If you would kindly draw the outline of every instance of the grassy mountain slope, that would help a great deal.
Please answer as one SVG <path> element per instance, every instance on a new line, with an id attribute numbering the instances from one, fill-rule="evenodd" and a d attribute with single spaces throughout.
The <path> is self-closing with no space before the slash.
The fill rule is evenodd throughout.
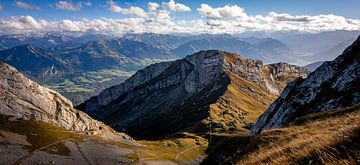
<path id="1" fill-rule="evenodd" d="M 83 112 L 74 109 L 71 102 L 56 92 L 41 86 L 28 79 L 14 68 L 0 61 L 0 153 L 0 164 L 120 164 L 166 163 L 167 164 L 198 162 L 202 159 L 207 143 L 205 139 L 198 137 L 179 137 L 175 139 L 165 139 L 161 141 L 145 141 L 135 142 L 132 138 L 125 134 L 117 132 L 102 123 L 91 118 Z"/>
<path id="2" fill-rule="evenodd" d="M 248 132 L 246 128 L 249 123 L 254 122 L 257 118 L 276 97 L 285 83 L 305 74 L 305 70 L 292 65 L 275 64 L 265 65 L 260 61 L 245 59 L 238 55 L 221 51 L 212 50 L 199 52 L 177 61 L 155 64 L 139 71 L 123 83 L 104 90 L 100 95 L 89 100 L 82 104 L 78 108 L 118 130 L 123 130 L 137 139 L 161 138 L 185 133 L 189 133 L 202 136 L 206 136 L 211 133 L 221 133 Z M 284 76 L 293 74 L 297 76 Z"/>
<path id="3" fill-rule="evenodd" d="M 313 114 L 298 118 L 286 127 L 267 130 L 256 136 L 251 136 L 217 137 L 216 147 L 208 150 L 210 154 L 202 164 L 288 164 L 291 162 L 295 164 L 356 164 L 360 163 L 359 157 L 360 155 L 360 144 L 358 140 L 360 137 L 360 121 L 358 120 L 360 116 L 360 105 L 352 107 L 336 109 L 328 112 L 322 112 Z"/>
<path id="4" fill-rule="evenodd" d="M 184 163 L 197 164 L 203 159 L 206 148 L 206 140 L 197 138 L 197 139 L 187 137 L 183 137 L 174 139 L 168 139 L 160 141 L 140 141 L 128 143 L 122 140 L 117 140 L 113 137 L 107 137 L 97 134 L 86 134 L 83 132 L 69 131 L 52 125 L 47 123 L 21 120 L 12 121 L 2 115 L 0 118 L 0 164 L 59 164 L 63 165 L 74 164 L 82 164 L 86 165 L 99 164 L 135 164 L 179 164 Z"/>

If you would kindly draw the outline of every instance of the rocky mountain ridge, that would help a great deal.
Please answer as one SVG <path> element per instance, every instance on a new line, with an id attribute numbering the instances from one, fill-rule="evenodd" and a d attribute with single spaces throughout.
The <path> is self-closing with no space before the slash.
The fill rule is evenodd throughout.
<path id="1" fill-rule="evenodd" d="M 291 83 L 287 86 L 279 97 L 266 111 L 259 119 L 252 131 L 254 133 L 258 133 L 265 129 L 283 126 L 295 119 L 304 115 L 312 113 L 325 111 L 331 109 L 351 106 L 360 103 L 360 89 L 358 84 L 360 83 L 360 37 L 338 57 L 333 61 L 325 62 L 313 72 L 305 79 L 299 79 Z"/>
<path id="2" fill-rule="evenodd" d="M 11 120 L 30 120 L 43 122 L 52 124 L 59 127 L 69 130 L 86 132 L 91 131 L 101 131 L 107 134 L 116 133 L 113 131 L 103 123 L 93 119 L 86 114 L 75 109 L 70 101 L 55 91 L 45 88 L 33 82 L 20 73 L 14 68 L 4 62 L 0 62 L 0 102 L 0 114 Z M 131 139 L 128 135 L 118 133 L 120 136 L 127 139 Z"/>
<path id="3" fill-rule="evenodd" d="M 209 51 L 200 51 L 181 60 L 160 63 L 151 65 L 136 73 L 122 84 L 114 86 L 103 91 L 98 96 L 91 99 L 80 105 L 79 108 L 93 117 L 105 122 L 118 130 L 126 130 L 137 137 L 148 136 L 152 136 L 156 133 L 165 135 L 187 128 L 202 125 L 202 127 L 208 127 L 207 122 L 216 122 L 208 117 L 213 114 L 222 115 L 220 111 L 210 112 L 220 106 L 229 105 L 227 102 L 233 101 L 236 92 L 241 92 L 244 98 L 239 98 L 247 106 L 235 105 L 229 109 L 229 113 L 233 113 L 229 122 L 222 121 L 229 125 L 233 125 L 234 129 L 239 129 L 246 124 L 239 122 L 235 124 L 237 117 L 250 113 L 250 103 L 245 100 L 249 98 L 255 101 L 261 111 L 268 104 L 269 104 L 282 89 L 281 85 L 299 76 L 306 76 L 308 72 L 302 68 L 287 64 L 276 64 L 264 65 L 261 61 L 244 59 L 238 55 L 216 50 Z M 288 75 L 289 79 L 284 79 L 284 75 Z M 167 128 L 162 124 L 167 122 Z M 226 94 L 230 98 L 224 98 Z"/>

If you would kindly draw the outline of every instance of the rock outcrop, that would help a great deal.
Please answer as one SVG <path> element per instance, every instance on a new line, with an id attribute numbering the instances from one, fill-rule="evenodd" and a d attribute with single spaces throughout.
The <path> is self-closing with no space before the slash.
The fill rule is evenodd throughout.
<path id="1" fill-rule="evenodd" d="M 0 61 L 0 114 L 11 120 L 31 120 L 49 123 L 59 127 L 74 131 L 86 131 L 112 130 L 103 123 L 93 119 L 85 113 L 82 112 L 73 108 L 72 103 L 58 93 L 54 91 L 41 86 L 30 80 L 20 73 L 13 67 L 5 63 Z M 130 139 L 126 134 L 120 134 L 124 137 Z"/>
<path id="2" fill-rule="evenodd" d="M 360 37 L 355 42 L 344 51 L 342 55 L 341 55 L 333 61 L 325 62 L 305 79 L 299 79 L 289 84 L 280 96 L 266 111 L 259 119 L 251 131 L 254 133 L 258 133 L 265 129 L 283 126 L 290 122 L 294 119 L 310 113 L 325 111 L 331 109 L 351 106 L 360 103 Z"/>
<path id="3" fill-rule="evenodd" d="M 283 78 L 286 74 L 306 76 L 307 71 L 301 68 L 286 64 L 278 64 L 264 65 L 261 61 L 244 59 L 238 55 L 214 50 L 199 52 L 177 61 L 154 64 L 138 72 L 122 84 L 107 89 L 96 96 L 77 107 L 91 116 L 108 124 L 118 130 L 123 130 L 137 138 L 156 137 L 173 133 L 180 130 L 200 132 L 215 129 L 219 131 L 240 130 L 249 123 L 255 120 L 275 98 L 282 89 L 281 84 L 291 81 Z"/>

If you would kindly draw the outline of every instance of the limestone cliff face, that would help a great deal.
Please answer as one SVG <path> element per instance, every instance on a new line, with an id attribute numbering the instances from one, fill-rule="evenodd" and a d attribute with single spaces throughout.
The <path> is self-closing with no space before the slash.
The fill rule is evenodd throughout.
<path id="1" fill-rule="evenodd" d="M 269 75 L 273 76 L 274 80 L 280 82 L 284 82 L 288 83 L 290 81 L 295 77 L 299 77 L 306 78 L 306 77 L 309 73 L 309 71 L 305 68 L 294 65 L 289 64 L 285 63 L 276 63 L 272 64 L 269 64 L 264 67 L 269 71 L 270 74 Z"/>
<path id="2" fill-rule="evenodd" d="M 281 77 L 286 73 L 298 72 L 305 77 L 307 72 L 291 65 L 265 65 L 260 61 L 244 59 L 238 55 L 232 54 L 225 52 L 213 50 L 209 51 L 202 51 L 186 57 L 177 61 L 154 64 L 139 71 L 133 76 L 121 84 L 105 90 L 98 96 L 91 99 L 79 106 L 80 109 L 97 119 L 101 120 L 119 130 L 124 130 L 140 138 L 147 136 L 154 136 L 154 134 L 164 135 L 185 129 L 198 129 L 199 125 L 206 127 L 211 123 L 225 129 L 232 128 L 236 130 L 257 118 L 252 116 L 246 122 L 236 121 L 239 116 L 246 118 L 247 114 L 252 114 L 251 110 L 250 101 L 257 102 L 253 105 L 260 105 L 259 111 L 263 111 L 266 105 L 270 104 L 282 88 L 279 84 L 285 83 L 290 80 Z M 229 121 L 220 121 L 224 114 L 216 109 L 220 108 L 223 110 L 228 110 Z M 237 102 L 229 107 L 224 107 L 224 105 L 229 105 L 232 101 Z M 237 99 L 235 93 L 242 92 Z M 257 111 L 254 116 L 261 115 Z M 294 77 L 289 78 L 293 81 Z"/>
<path id="3" fill-rule="evenodd" d="M 86 107 L 84 110 L 91 113 L 91 112 L 100 110 L 100 107 L 104 106 L 108 104 L 112 101 L 115 100 L 130 89 L 140 85 L 143 83 L 148 81 L 156 77 L 163 72 L 166 68 L 172 64 L 172 62 L 165 62 L 157 64 L 153 64 L 149 66 L 144 69 L 137 72 L 131 77 L 125 81 L 125 82 L 115 86 L 108 88 L 103 91 L 97 96 L 93 98 L 92 98 L 86 102 Z"/>
<path id="4" fill-rule="evenodd" d="M 298 77 L 305 78 L 311 72 L 305 68 L 285 63 L 273 63 L 275 64 L 271 64 L 265 65 L 263 70 L 268 73 L 264 76 L 267 77 L 266 83 L 269 90 L 271 90 L 275 87 L 279 90 L 273 90 L 274 94 L 278 95 L 280 94 L 282 89 L 290 82 Z M 275 82 L 275 84 L 272 83 Z"/>
<path id="5" fill-rule="evenodd" d="M 58 93 L 54 91 L 41 86 L 30 80 L 16 70 L 16 69 L 5 63 L 0 61 L 0 115 L 6 116 L 12 120 L 22 119 L 25 120 L 32 120 L 50 123 L 69 130 L 78 131 L 84 131 L 105 129 L 108 127 L 102 123 L 93 119 L 86 114 L 73 108 L 72 103 Z M 123 134 L 124 138 L 128 135 Z"/>
<path id="6" fill-rule="evenodd" d="M 324 111 L 331 109 L 354 105 L 360 103 L 360 38 L 359 38 L 337 58 L 334 61 L 326 62 L 309 75 L 306 79 L 300 79 L 289 84 L 280 96 L 266 111 L 259 119 L 253 129 L 253 133 L 258 133 L 265 129 L 276 127 L 280 127 L 290 122 L 295 118 L 306 114 Z"/>

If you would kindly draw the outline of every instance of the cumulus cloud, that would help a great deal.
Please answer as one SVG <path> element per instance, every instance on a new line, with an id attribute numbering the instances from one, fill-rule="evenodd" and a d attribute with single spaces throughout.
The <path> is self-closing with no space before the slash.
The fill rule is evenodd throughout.
<path id="1" fill-rule="evenodd" d="M 62 10 L 74 11 L 78 11 L 82 9 L 83 7 L 83 5 L 88 6 L 92 6 L 91 2 L 87 1 L 88 2 L 83 2 L 73 3 L 70 1 L 65 1 L 61 0 L 59 1 L 55 4 L 55 6 L 56 8 Z"/>
<path id="2" fill-rule="evenodd" d="M 170 13 L 168 11 L 162 10 L 160 11 L 156 14 L 156 15 L 155 19 L 153 21 L 157 23 L 164 24 L 162 25 L 167 24 L 169 25 L 174 23 L 172 21 L 171 18 Z"/>
<path id="3" fill-rule="evenodd" d="M 131 6 L 127 8 L 122 7 L 115 2 L 111 0 L 109 0 L 108 3 L 108 8 L 110 11 L 124 14 L 128 14 L 136 16 L 144 19 L 147 24 L 145 28 L 153 29 L 157 23 L 158 26 L 166 26 L 172 26 L 175 24 L 174 23 L 171 16 L 172 15 L 177 12 L 184 12 L 191 11 L 191 9 L 183 4 L 177 3 L 176 2 L 172 0 L 168 2 L 162 2 L 162 3 L 161 7 L 159 3 L 152 2 L 148 2 L 148 11 L 146 11 L 139 7 L 133 6 Z"/>
<path id="4" fill-rule="evenodd" d="M 151 11 L 156 11 L 160 6 L 158 3 L 150 2 L 148 2 L 148 10 Z"/>
<path id="5" fill-rule="evenodd" d="M 96 19 L 82 19 L 77 21 L 68 19 L 57 21 L 49 21 L 38 19 L 36 19 L 31 16 L 14 16 L 7 19 L 0 17 L 0 34 L 7 34 L 30 33 L 38 33 L 60 31 L 72 32 L 89 33 L 87 32 L 95 33 L 111 35 L 121 35 L 130 32 L 135 32 L 140 33 L 144 32 L 165 33 L 199 33 L 198 29 L 194 28 L 189 25 L 204 25 L 203 20 L 179 21 L 173 22 L 169 16 L 167 11 L 161 9 L 160 14 L 157 14 L 155 18 L 148 19 L 144 18 L 133 18 L 111 19 L 106 18 Z"/>
<path id="6" fill-rule="evenodd" d="M 201 16 L 210 19 L 223 19 L 242 18 L 248 18 L 247 14 L 245 13 L 244 9 L 236 5 L 227 5 L 223 7 L 216 8 L 212 8 L 212 7 L 206 4 L 201 4 L 200 8 L 197 9 L 197 10 Z"/>
<path id="7" fill-rule="evenodd" d="M 19 33 L 32 33 L 53 31 L 92 32 L 113 35 L 119 35 L 130 32 L 181 33 L 190 33 L 194 34 L 207 33 L 213 34 L 220 33 L 232 33 L 234 34 L 251 31 L 273 32 L 284 31 L 316 32 L 340 30 L 356 30 L 360 31 L 360 19 L 351 19 L 331 14 L 323 15 L 291 15 L 287 13 L 282 13 L 270 12 L 264 15 L 248 15 L 244 9 L 236 5 L 228 5 L 215 8 L 203 3 L 197 10 L 201 17 L 190 20 L 178 20 L 172 16 L 179 10 L 175 8 L 177 3 L 165 2 L 166 5 L 157 3 L 149 2 L 147 11 L 135 6 L 131 6 L 126 8 L 121 7 L 113 1 L 108 1 L 108 9 L 115 12 L 134 15 L 131 17 L 116 19 L 101 18 L 99 19 L 87 19 L 73 20 L 67 19 L 56 21 L 49 21 L 40 19 L 36 19 L 31 16 L 0 17 L 0 34 Z M 87 4 L 81 3 L 84 7 Z"/>
<path id="8" fill-rule="evenodd" d="M 185 5 L 180 3 L 177 3 L 173 0 L 168 1 L 170 2 L 162 2 L 162 6 L 164 10 L 168 10 L 178 12 L 189 12 L 191 11 L 190 7 L 189 7 Z"/>
<path id="9" fill-rule="evenodd" d="M 139 7 L 133 6 L 128 7 L 130 8 L 126 8 L 122 7 L 115 2 L 111 0 L 109 0 L 108 3 L 108 8 L 110 11 L 125 14 L 135 15 L 136 16 L 145 18 L 149 18 L 153 16 L 158 17 L 162 17 L 166 14 L 171 14 L 168 12 L 189 12 L 192 10 L 187 6 L 181 3 L 177 3 L 173 0 L 168 1 L 170 2 L 162 2 L 162 6 L 161 4 L 162 9 L 160 11 L 160 4 L 153 2 L 148 2 L 148 12 L 147 12 L 143 9 Z"/>
<path id="10" fill-rule="evenodd" d="M 129 31 L 134 30 L 139 30 L 144 31 L 142 24 L 146 21 L 141 18 L 135 18 L 113 19 L 107 19 L 105 18 L 88 20 L 90 19 L 84 19 L 76 21 L 67 19 L 58 21 L 48 21 L 40 19 L 36 19 L 31 16 L 13 16 L 8 19 L 0 18 L 0 34 L 6 34 L 29 33 L 34 33 L 56 31 L 84 32 L 91 31 L 106 34 L 122 34 Z"/>
<path id="11" fill-rule="evenodd" d="M 109 1 L 108 2 L 109 6 L 109 10 L 113 12 L 125 14 L 130 14 L 135 15 L 141 17 L 147 17 L 147 13 L 141 8 L 140 7 L 136 7 L 132 6 L 128 8 L 123 8 L 121 7 L 111 0 Z"/>
<path id="12" fill-rule="evenodd" d="M 15 6 L 16 6 L 20 8 L 27 9 L 25 10 L 30 10 L 39 9 L 39 7 L 34 5 L 31 5 L 21 1 L 17 1 L 15 2 Z"/>
<path id="13" fill-rule="evenodd" d="M 264 31 L 268 32 L 285 31 L 315 32 L 325 31 L 344 30 L 360 30 L 360 19 L 348 19 L 344 17 L 331 14 L 327 15 L 320 15 L 312 16 L 306 15 L 294 16 L 287 13 L 282 13 L 270 12 L 266 15 L 260 15 L 250 16 L 246 13 L 244 9 L 239 6 L 235 5 L 227 5 L 222 7 L 214 8 L 207 4 L 202 4 L 197 10 L 200 16 L 205 19 L 209 29 L 213 31 L 231 33 L 240 33 L 246 31 Z"/>
<path id="14" fill-rule="evenodd" d="M 270 12 L 268 15 L 268 16 L 277 21 L 290 22 L 311 22 L 309 21 L 314 20 L 309 16 L 292 16 L 286 13 L 280 14 L 278 14 L 274 12 Z"/>
<path id="15" fill-rule="evenodd" d="M 34 18 L 30 16 L 26 16 L 16 17 L 14 16 L 7 20 L 1 20 L 0 23 L 0 31 L 2 34 L 11 33 L 21 33 L 21 31 L 26 33 L 27 32 L 31 33 L 32 32 L 37 32 L 43 30 L 45 26 L 44 21 L 39 20 L 35 20 Z"/>

